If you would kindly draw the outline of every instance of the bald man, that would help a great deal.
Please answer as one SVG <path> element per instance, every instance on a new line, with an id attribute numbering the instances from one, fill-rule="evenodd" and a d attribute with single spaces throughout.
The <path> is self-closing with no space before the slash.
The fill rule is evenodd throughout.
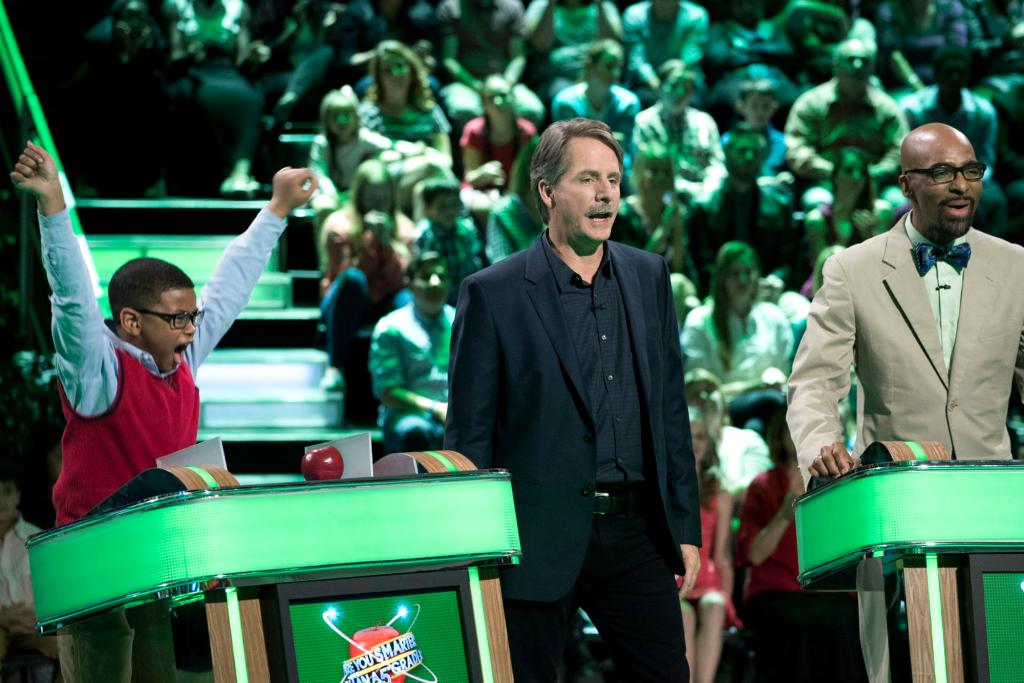
<path id="1" fill-rule="evenodd" d="M 831 257 L 824 267 L 824 284 L 814 298 L 790 379 L 788 421 L 804 477 L 845 474 L 858 465 L 860 455 L 871 442 L 889 440 L 929 440 L 941 442 L 958 460 L 1010 458 L 1010 443 L 1005 424 L 1012 382 L 1024 390 L 1024 249 L 970 227 L 981 193 L 985 166 L 978 162 L 970 141 L 960 131 L 943 124 L 927 124 L 908 133 L 901 146 L 899 185 L 913 207 L 892 229 Z M 845 448 L 837 404 L 850 391 L 852 366 L 856 370 L 858 417 L 856 445 L 852 456 Z"/>

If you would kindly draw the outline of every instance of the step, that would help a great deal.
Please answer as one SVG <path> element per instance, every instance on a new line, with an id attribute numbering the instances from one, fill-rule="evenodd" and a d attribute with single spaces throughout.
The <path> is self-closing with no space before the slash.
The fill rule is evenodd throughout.
<path id="1" fill-rule="evenodd" d="M 341 428 L 344 411 L 344 394 L 340 391 L 327 391 L 317 388 L 305 389 L 282 389 L 258 391 L 201 391 L 200 427 L 205 430 L 239 429 L 268 427 L 277 429 L 284 428 L 294 430 L 320 430 Z"/>
<path id="2" fill-rule="evenodd" d="M 306 348 L 294 349 L 247 349 L 219 348 L 214 350 L 199 368 L 196 381 L 204 397 L 242 392 L 252 392 L 256 396 L 285 390 L 318 389 L 328 365 L 327 353 L 319 350 Z"/>
<path id="3" fill-rule="evenodd" d="M 299 429 L 333 429 L 341 426 L 344 410 L 344 392 L 340 387 L 322 388 L 321 383 L 329 366 L 326 352 L 308 348 L 288 349 L 242 349 L 220 348 L 213 351 L 198 370 L 196 380 L 202 396 L 200 424 L 203 429 L 230 429 L 260 427 Z"/>
<path id="4" fill-rule="evenodd" d="M 98 233 L 135 234 L 147 232 L 184 235 L 239 234 L 247 228 L 256 216 L 267 204 L 267 199 L 239 200 L 200 198 L 168 197 L 157 199 L 77 199 L 76 204 L 85 234 Z M 306 208 L 300 208 L 292 213 L 289 219 L 311 216 L 313 212 Z"/>
<path id="5" fill-rule="evenodd" d="M 224 250 L 234 237 L 227 235 L 186 236 L 176 235 L 89 235 L 86 239 L 97 273 L 101 292 L 100 303 L 102 311 L 108 313 L 107 287 L 112 276 L 124 263 L 134 258 L 145 257 L 159 258 L 181 267 L 195 283 L 199 292 L 209 279 Z M 292 282 L 289 274 L 281 272 L 281 248 L 277 244 L 272 251 L 268 264 L 258 281 L 247 307 L 252 309 L 263 308 L 280 309 L 290 305 L 292 298 Z"/>

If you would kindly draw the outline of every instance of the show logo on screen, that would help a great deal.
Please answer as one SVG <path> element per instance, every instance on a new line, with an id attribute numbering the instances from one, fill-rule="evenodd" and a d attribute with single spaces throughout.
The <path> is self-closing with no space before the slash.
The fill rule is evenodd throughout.
<path id="1" fill-rule="evenodd" d="M 420 683 L 438 683 L 438 677 L 424 662 L 424 654 L 417 646 L 416 635 L 411 631 L 420 613 L 420 604 L 414 604 L 415 612 L 409 620 L 409 609 L 404 606 L 398 607 L 394 616 L 386 624 L 370 626 L 360 629 L 350 636 L 342 631 L 337 625 L 339 614 L 335 607 L 323 610 L 322 619 L 329 628 L 349 644 L 349 658 L 342 663 L 343 676 L 340 683 L 405 683 L 406 679 Z M 405 622 L 408 618 L 408 623 L 403 633 L 393 624 Z M 415 674 L 410 672 L 419 669 Z"/>

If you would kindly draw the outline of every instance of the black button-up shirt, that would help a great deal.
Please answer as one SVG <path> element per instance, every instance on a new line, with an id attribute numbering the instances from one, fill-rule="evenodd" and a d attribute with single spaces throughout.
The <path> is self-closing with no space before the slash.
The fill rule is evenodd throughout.
<path id="1" fill-rule="evenodd" d="M 594 441 L 596 452 L 596 478 L 598 482 L 643 481 L 642 430 L 642 417 L 635 360 L 623 300 L 608 249 L 604 247 L 602 261 L 592 283 L 588 284 L 558 256 L 545 233 L 543 240 L 546 256 L 560 294 L 560 303 L 578 358 L 584 384 L 583 390 L 595 427 L 593 435 L 582 435 L 587 442 Z"/>

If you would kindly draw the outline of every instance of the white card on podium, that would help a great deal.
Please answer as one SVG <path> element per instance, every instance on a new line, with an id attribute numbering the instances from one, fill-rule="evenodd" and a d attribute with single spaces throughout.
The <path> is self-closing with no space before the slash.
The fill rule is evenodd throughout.
<path id="1" fill-rule="evenodd" d="M 222 440 L 219 436 L 180 450 L 157 459 L 156 463 L 158 468 L 167 469 L 174 467 L 201 466 L 209 465 L 227 469 Z"/>

